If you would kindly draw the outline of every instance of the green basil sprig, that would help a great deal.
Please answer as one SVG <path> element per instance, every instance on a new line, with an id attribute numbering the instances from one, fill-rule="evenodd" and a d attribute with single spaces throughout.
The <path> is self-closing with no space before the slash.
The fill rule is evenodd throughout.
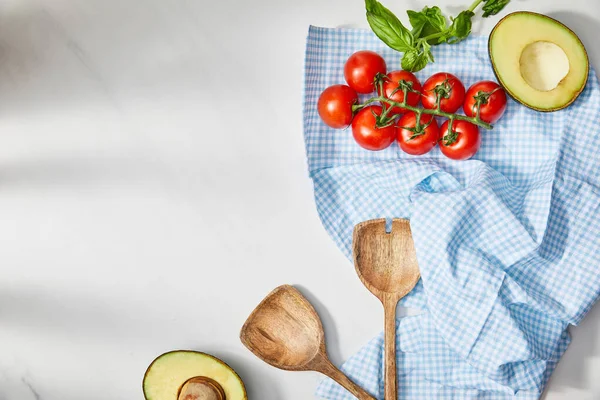
<path id="1" fill-rule="evenodd" d="M 450 23 L 439 7 L 425 7 L 420 11 L 407 10 L 412 30 L 407 29 L 397 17 L 377 0 L 365 0 L 367 20 L 374 33 L 391 48 L 404 53 L 401 64 L 403 69 L 414 72 L 421 70 L 429 63 L 435 61 L 430 47 L 444 43 L 455 44 L 465 39 L 470 35 L 472 27 L 472 19 L 478 6 L 483 2 L 483 18 L 498 14 L 511 0 L 475 0 L 469 9 L 463 11 L 454 18 L 450 17 Z"/>

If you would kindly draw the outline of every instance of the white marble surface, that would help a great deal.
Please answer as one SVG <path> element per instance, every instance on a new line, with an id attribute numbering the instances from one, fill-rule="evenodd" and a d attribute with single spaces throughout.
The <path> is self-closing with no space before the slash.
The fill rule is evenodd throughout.
<path id="1" fill-rule="evenodd" d="M 381 330 L 382 312 L 376 300 L 362 287 L 349 264 L 322 229 L 313 202 L 311 183 L 307 176 L 301 126 L 303 52 L 308 24 L 365 26 L 362 0 L 237 0 L 0 0 L 0 400 L 141 400 L 141 378 L 148 363 L 161 352 L 179 348 L 205 350 L 225 359 L 242 374 L 252 400 L 310 399 L 319 378 L 316 374 L 281 372 L 260 362 L 240 345 L 237 334 L 248 313 L 269 290 L 282 283 L 295 283 L 314 301 L 325 322 L 332 359 L 339 364 Z M 552 380 L 546 399 L 600 399 L 600 307 L 595 307 L 581 326 L 573 329 L 574 340 Z M 595 65 L 600 65 L 600 46 L 596 27 L 600 24 L 600 2 L 586 0 L 512 0 L 509 10 L 526 9 L 549 13 L 570 24 L 585 40 Z M 386 1 L 396 11 L 424 6 L 423 0 Z M 467 0 L 437 0 L 447 12 L 456 12 Z M 489 32 L 496 19 L 474 25 L 477 32 Z"/>

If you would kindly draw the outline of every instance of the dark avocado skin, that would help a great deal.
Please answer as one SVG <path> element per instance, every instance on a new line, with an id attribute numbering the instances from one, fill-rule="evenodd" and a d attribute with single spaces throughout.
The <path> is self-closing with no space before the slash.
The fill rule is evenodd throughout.
<path id="1" fill-rule="evenodd" d="M 509 14 L 500 20 L 493 29 L 488 40 L 488 52 L 492 65 L 493 70 L 496 77 L 501 86 L 504 88 L 508 95 L 516 101 L 525 106 L 536 111 L 543 112 L 554 112 L 568 107 L 578 98 L 585 88 L 586 86 L 589 74 L 589 57 L 586 49 L 578 36 L 568 27 L 557 20 L 546 15 L 528 11 L 518 11 Z M 527 104 L 522 101 L 511 92 L 510 88 L 503 83 L 496 69 L 491 50 L 492 44 L 492 39 L 497 28 L 508 18 L 516 14 L 526 14 L 538 16 L 552 21 L 558 25 L 560 25 L 567 29 L 579 42 L 584 50 L 586 57 L 586 62 L 587 60 L 585 79 L 583 84 L 568 103 L 561 107 L 549 109 L 541 109 L 529 104 Z"/>

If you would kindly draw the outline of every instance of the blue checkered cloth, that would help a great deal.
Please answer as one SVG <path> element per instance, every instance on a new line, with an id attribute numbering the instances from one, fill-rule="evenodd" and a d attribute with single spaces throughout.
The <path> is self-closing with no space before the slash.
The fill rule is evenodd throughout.
<path id="1" fill-rule="evenodd" d="M 324 226 L 344 254 L 350 259 L 353 225 L 374 218 L 410 218 L 422 279 L 413 292 L 402 301 L 402 305 L 422 309 L 422 314 L 399 319 L 397 345 L 399 398 L 408 399 L 537 399 L 569 342 L 568 325 L 578 325 L 600 295 L 600 89 L 595 73 L 591 70 L 586 90 L 570 108 L 554 113 L 537 113 L 510 100 L 506 114 L 491 131 L 483 131 L 482 149 L 470 161 L 453 161 L 444 157 L 437 148 L 423 157 L 405 155 L 396 144 L 381 152 L 364 151 L 354 141 L 350 130 L 331 130 L 320 121 L 316 105 L 320 92 L 332 84 L 344 83 L 343 66 L 350 53 L 369 48 L 385 57 L 389 70 L 399 69 L 400 56 L 366 30 L 309 28 L 305 66 L 304 130 L 309 170 L 314 183 L 316 205 Z M 416 75 L 423 81 L 434 72 L 445 71 L 458 75 L 467 86 L 481 80 L 494 80 L 485 37 L 473 37 L 459 44 L 434 47 L 435 62 Z M 350 377 L 377 398 L 383 399 L 383 335 L 377 336 L 341 367 Z M 353 399 L 349 393 L 327 378 L 318 388 L 316 396 L 326 399 Z"/>

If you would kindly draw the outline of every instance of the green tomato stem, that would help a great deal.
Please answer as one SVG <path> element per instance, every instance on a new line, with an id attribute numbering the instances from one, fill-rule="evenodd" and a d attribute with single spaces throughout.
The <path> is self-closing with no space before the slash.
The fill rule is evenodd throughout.
<path id="1" fill-rule="evenodd" d="M 378 102 L 387 104 L 391 107 L 399 107 L 419 114 L 427 114 L 446 118 L 452 120 L 459 120 L 466 121 L 489 130 L 493 129 L 492 125 L 476 118 L 473 118 L 462 115 L 443 112 L 444 111 L 433 109 L 427 109 L 419 107 L 414 107 L 409 105 L 404 102 L 397 102 L 381 96 L 373 97 L 367 100 L 362 104 L 353 106 L 353 111 L 356 111 L 370 104 Z"/>
<path id="2" fill-rule="evenodd" d="M 365 105 L 363 104 L 356 104 L 352 105 L 352 112 L 355 113 L 363 108 L 364 108 Z"/>

